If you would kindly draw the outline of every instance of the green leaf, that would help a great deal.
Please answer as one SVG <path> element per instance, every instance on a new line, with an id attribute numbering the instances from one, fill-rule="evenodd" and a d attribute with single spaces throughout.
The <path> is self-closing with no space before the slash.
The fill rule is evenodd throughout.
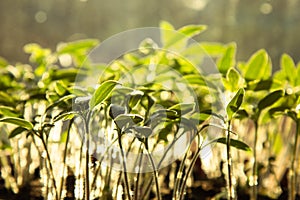
<path id="1" fill-rule="evenodd" d="M 47 112 L 52 109 L 56 107 L 60 107 L 59 106 L 67 104 L 68 102 L 69 101 L 77 96 L 74 95 L 72 94 L 69 95 L 67 95 L 62 97 L 53 103 L 48 106 L 46 110 L 46 112 Z"/>
<path id="2" fill-rule="evenodd" d="M 99 41 L 94 39 L 86 39 L 84 40 L 80 40 L 67 43 L 62 43 L 58 45 L 57 49 L 57 53 L 60 54 L 64 54 L 77 52 L 79 51 L 84 53 L 92 48 L 94 48 L 97 44 L 98 46 Z"/>
<path id="3" fill-rule="evenodd" d="M 135 90 L 137 91 L 134 91 L 130 94 L 128 104 L 130 108 L 134 108 L 141 100 L 144 94 L 143 92 L 139 91 Z"/>
<path id="4" fill-rule="evenodd" d="M 169 110 L 172 110 L 176 111 L 177 114 L 182 115 L 183 115 L 190 112 L 194 110 L 195 106 L 195 104 L 193 103 L 179 103 L 181 104 L 177 104 L 169 108 Z"/>
<path id="5" fill-rule="evenodd" d="M 223 55 L 226 49 L 226 48 L 223 44 L 219 43 L 211 43 L 213 42 L 205 43 L 204 42 L 200 44 L 204 51 L 209 55 L 214 56 L 218 56 Z"/>
<path id="6" fill-rule="evenodd" d="M 120 115 L 123 114 L 125 114 L 125 108 L 121 106 L 113 104 L 111 104 L 109 112 L 110 117 L 113 119 L 114 119 Z"/>
<path id="7" fill-rule="evenodd" d="M 239 73 L 236 69 L 232 68 L 230 68 L 227 72 L 226 77 L 226 81 L 225 79 L 224 84 L 225 88 L 231 91 L 235 91 L 242 87 L 243 87 L 243 85 L 244 81 Z"/>
<path id="8" fill-rule="evenodd" d="M 178 50 L 183 50 L 183 49 L 186 45 L 188 40 L 192 37 L 200 33 L 206 29 L 206 26 L 202 25 L 190 25 L 180 28 L 177 32 L 171 24 L 165 21 L 160 22 L 160 26 L 162 33 L 162 42 L 164 46 L 164 48 L 172 48 Z"/>
<path id="9" fill-rule="evenodd" d="M 31 122 L 27 121 L 24 119 L 13 117 L 8 117 L 0 119 L 0 122 L 8 123 L 16 125 L 24 128 L 28 130 L 32 130 L 34 126 L 33 125 Z"/>
<path id="10" fill-rule="evenodd" d="M 65 94 L 64 93 L 66 92 L 66 89 L 67 91 L 65 83 L 63 81 L 59 80 L 60 81 L 56 81 L 54 85 L 55 92 L 59 95 L 61 96 Z"/>
<path id="11" fill-rule="evenodd" d="M 16 110 L 12 108 L 7 106 L 0 106 L 0 114 L 1 114 L 7 117 L 17 117 L 20 115 L 14 111 Z"/>
<path id="12" fill-rule="evenodd" d="M 245 143 L 239 140 L 231 139 L 230 140 L 230 146 L 234 147 L 240 150 L 247 151 L 252 151 L 250 147 Z M 222 138 L 218 138 L 212 141 L 215 142 L 219 143 L 224 144 L 226 145 L 227 143 L 227 139 L 224 137 L 220 137 Z"/>
<path id="13" fill-rule="evenodd" d="M 104 101 L 108 98 L 112 91 L 118 83 L 117 81 L 109 80 L 100 85 L 94 93 L 91 98 L 89 104 L 91 110 L 96 106 Z"/>
<path id="14" fill-rule="evenodd" d="M 148 138 L 152 133 L 152 129 L 148 127 L 144 126 L 143 127 L 139 126 L 135 126 L 133 127 L 135 136 L 139 138 Z"/>
<path id="15" fill-rule="evenodd" d="M 237 112 L 243 101 L 244 93 L 244 89 L 242 88 L 238 90 L 238 91 L 228 104 L 226 108 L 227 116 L 228 114 L 228 119 L 231 120 L 234 114 Z"/>
<path id="16" fill-rule="evenodd" d="M 27 129 L 22 127 L 18 127 L 16 128 L 9 134 L 9 138 L 12 138 L 20 134 L 25 131 L 27 131 Z"/>
<path id="17" fill-rule="evenodd" d="M 178 31 L 188 37 L 192 37 L 197 35 L 206 30 L 207 26 L 203 25 L 189 25 L 185 26 L 179 29 Z"/>
<path id="18" fill-rule="evenodd" d="M 249 82 L 247 86 L 247 90 L 259 91 L 264 90 L 269 90 L 273 88 L 280 88 L 281 86 L 281 82 L 277 80 L 273 79 L 269 79 L 265 80 L 256 80 Z"/>
<path id="19" fill-rule="evenodd" d="M 131 127 L 142 121 L 143 121 L 143 117 L 139 115 L 135 114 L 121 114 L 117 116 L 114 120 L 114 121 L 118 127 L 118 128 L 122 130 L 125 127 Z"/>
<path id="20" fill-rule="evenodd" d="M 271 67 L 269 59 L 269 57 L 266 51 L 262 49 L 253 54 L 249 60 L 246 66 L 246 71 L 244 76 L 246 80 L 267 79 L 271 76 Z"/>
<path id="21" fill-rule="evenodd" d="M 183 76 L 184 81 L 185 80 L 190 84 L 194 84 L 200 86 L 207 86 L 206 80 L 201 76 L 197 74 L 191 74 Z"/>
<path id="22" fill-rule="evenodd" d="M 220 72 L 225 75 L 230 68 L 234 67 L 235 63 L 236 45 L 235 43 L 231 43 L 233 44 L 229 44 L 225 51 L 223 56 L 218 60 L 217 65 Z"/>
<path id="23" fill-rule="evenodd" d="M 258 106 L 258 108 L 260 111 L 270 106 L 271 106 L 282 97 L 283 97 L 284 93 L 284 91 L 282 90 L 277 90 L 269 94 L 259 101 Z"/>
<path id="24" fill-rule="evenodd" d="M 285 77 L 289 82 L 292 85 L 294 85 L 295 81 L 296 77 L 297 79 L 296 72 L 296 68 L 295 64 L 293 60 L 289 55 L 285 54 L 283 54 L 280 61 L 281 67 L 285 75 Z"/>
<path id="25" fill-rule="evenodd" d="M 55 116 L 54 121 L 55 122 L 60 121 L 58 120 L 62 120 L 64 121 L 73 119 L 74 117 L 78 115 L 78 113 L 74 111 L 70 111 L 70 112 L 63 113 L 58 115 L 59 116 Z"/>

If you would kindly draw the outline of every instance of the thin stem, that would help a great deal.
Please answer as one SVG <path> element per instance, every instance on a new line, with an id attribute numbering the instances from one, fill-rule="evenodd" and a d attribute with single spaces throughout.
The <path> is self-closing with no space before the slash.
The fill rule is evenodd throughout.
<path id="1" fill-rule="evenodd" d="M 143 158 L 142 149 L 142 142 L 139 148 L 139 154 L 137 154 L 141 156 L 138 157 L 139 161 L 138 166 L 139 166 L 136 178 L 136 180 L 134 194 L 134 199 L 137 200 L 138 200 L 138 196 L 139 192 L 138 191 L 139 187 L 140 173 L 142 162 Z"/>
<path id="2" fill-rule="evenodd" d="M 252 195 L 251 199 L 254 200 L 258 199 L 257 198 L 257 191 L 258 183 L 258 179 L 257 158 L 257 148 L 258 132 L 258 125 L 257 121 L 254 122 L 255 130 L 254 140 L 253 157 L 254 161 L 253 165 L 252 178 L 252 184 L 251 182 L 252 188 Z"/>
<path id="3" fill-rule="evenodd" d="M 71 127 L 73 123 L 73 119 L 71 120 L 70 120 L 67 132 L 67 135 L 65 145 L 63 159 L 63 170 L 61 180 L 60 188 L 58 197 L 59 197 L 60 200 L 61 198 L 61 196 L 63 188 L 64 180 L 64 176 L 66 165 L 67 150 L 68 148 L 69 138 Z"/>
<path id="4" fill-rule="evenodd" d="M 87 117 L 82 117 L 83 119 L 85 131 L 85 141 L 86 145 L 85 160 L 85 173 L 86 177 L 85 178 L 85 199 L 88 200 L 90 199 L 90 189 L 89 172 L 89 142 L 90 144 L 89 137 L 89 125 L 90 117 L 91 113 L 89 111 L 86 116 Z"/>
<path id="5" fill-rule="evenodd" d="M 122 134 L 121 136 L 120 130 L 118 130 L 119 134 L 118 132 L 118 141 L 120 148 L 120 150 L 122 158 L 123 163 L 123 167 L 124 173 L 123 171 L 124 177 L 124 182 L 127 195 L 129 200 L 131 200 L 130 190 L 129 185 L 128 177 L 127 173 L 126 160 L 123 147 L 122 144 L 122 139 L 121 141 Z"/>
<path id="6" fill-rule="evenodd" d="M 227 162 L 228 180 L 228 200 L 233 200 L 234 198 L 234 190 L 232 182 L 232 168 L 231 170 L 232 162 L 231 152 L 230 143 L 230 137 L 231 121 L 228 121 L 228 125 L 226 133 L 226 144 Z"/>
<path id="7" fill-rule="evenodd" d="M 59 200 L 57 199 L 60 199 L 58 197 L 58 193 L 56 183 L 54 174 L 53 169 L 53 167 L 51 161 L 49 152 L 45 141 L 42 135 L 41 134 L 40 138 L 42 142 L 44 149 L 46 153 L 46 157 L 48 162 L 50 172 L 52 181 L 53 182 L 53 186 L 55 191 L 55 199 Z"/>
<path id="8" fill-rule="evenodd" d="M 148 138 L 146 138 L 145 143 L 145 148 L 147 152 L 147 154 L 152 166 L 154 175 L 155 184 L 157 195 L 157 199 L 160 200 L 162 199 L 159 186 L 158 175 L 158 171 L 155 165 L 155 163 L 151 154 L 149 150 L 148 143 Z"/>
<path id="9" fill-rule="evenodd" d="M 99 164 L 97 168 L 92 182 L 91 189 L 94 190 L 96 189 L 96 183 L 97 177 L 101 169 L 101 164 L 103 161 L 108 152 L 117 140 L 117 138 L 113 140 L 111 144 L 107 147 L 105 151 L 101 156 L 99 160 Z"/>
<path id="10" fill-rule="evenodd" d="M 296 122 L 296 131 L 294 140 L 294 144 L 293 149 L 291 161 L 290 173 L 289 173 L 290 175 L 289 180 L 290 178 L 289 187 L 289 200 L 293 200 L 295 199 L 296 191 L 296 187 L 297 187 L 295 175 L 296 175 L 295 169 L 296 159 L 297 150 L 298 142 L 298 136 L 300 133 L 300 120 L 299 118 Z"/>
<path id="11" fill-rule="evenodd" d="M 188 168 L 186 175 L 184 178 L 182 183 L 180 187 L 179 196 L 179 200 L 182 200 L 184 196 L 184 190 L 188 179 L 196 162 L 198 157 L 200 156 L 200 154 L 201 148 L 198 148 L 197 152 L 195 154 L 192 159 L 191 163 Z"/>

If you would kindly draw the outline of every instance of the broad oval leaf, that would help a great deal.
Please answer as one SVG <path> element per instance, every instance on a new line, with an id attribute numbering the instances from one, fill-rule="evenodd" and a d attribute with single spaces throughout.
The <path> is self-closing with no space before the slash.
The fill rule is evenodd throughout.
<path id="1" fill-rule="evenodd" d="M 0 119 L 0 122 L 8 123 L 16 125 L 24 128 L 28 130 L 32 130 L 34 126 L 33 125 L 32 123 L 24 119 L 13 117 L 8 117 Z"/>
<path id="2" fill-rule="evenodd" d="M 271 76 L 271 66 L 268 54 L 267 53 L 264 49 L 262 49 L 253 54 L 249 60 L 246 66 L 246 71 L 244 76 L 246 80 L 267 79 Z"/>
<path id="3" fill-rule="evenodd" d="M 108 80 L 100 85 L 94 93 L 91 98 L 89 104 L 91 110 L 96 106 L 104 101 L 108 98 L 110 94 L 117 84 L 120 84 L 116 81 L 112 80 Z"/>
<path id="4" fill-rule="evenodd" d="M 288 80 L 291 85 L 295 85 L 294 84 L 296 77 L 296 68 L 295 64 L 293 60 L 289 55 L 285 54 L 283 54 L 280 61 L 281 66 L 281 70 L 282 68 L 284 75 L 285 73 L 285 78 Z"/>
<path id="5" fill-rule="evenodd" d="M 219 59 L 217 63 L 218 69 L 221 73 L 225 75 L 230 68 L 234 67 L 235 63 L 236 45 L 235 43 L 231 43 L 233 44 L 229 44 L 225 51 L 223 56 Z"/>
<path id="6" fill-rule="evenodd" d="M 260 111 L 270 106 L 271 106 L 282 97 L 283 97 L 284 93 L 284 91 L 282 90 L 277 90 L 269 94 L 259 101 L 258 106 L 258 108 Z"/>

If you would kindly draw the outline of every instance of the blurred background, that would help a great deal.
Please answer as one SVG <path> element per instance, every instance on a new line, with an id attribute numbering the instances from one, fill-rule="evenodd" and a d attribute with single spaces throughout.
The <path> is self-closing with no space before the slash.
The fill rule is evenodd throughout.
<path id="1" fill-rule="evenodd" d="M 300 29 L 300 16 L 298 12 L 300 5 L 300 0 L 212 0 L 153 0 L 147 1 L 133 0 L 44 0 L 0 0 L 0 55 L 12 63 L 19 62 L 27 62 L 27 56 L 23 51 L 23 46 L 28 43 L 36 42 L 45 47 L 55 48 L 56 44 L 61 41 L 69 41 L 86 38 L 96 38 L 102 41 L 115 34 L 130 29 L 140 27 L 158 26 L 161 20 L 169 21 L 177 28 L 189 24 L 208 24 L 208 30 L 195 40 L 200 41 L 213 41 L 227 43 L 233 41 L 237 42 L 238 50 L 237 55 L 238 59 L 247 60 L 252 53 L 261 48 L 265 48 L 273 60 L 274 68 L 278 68 L 280 55 L 285 52 L 289 54 L 298 62 L 300 57 L 299 49 L 300 43 L 299 33 Z"/>

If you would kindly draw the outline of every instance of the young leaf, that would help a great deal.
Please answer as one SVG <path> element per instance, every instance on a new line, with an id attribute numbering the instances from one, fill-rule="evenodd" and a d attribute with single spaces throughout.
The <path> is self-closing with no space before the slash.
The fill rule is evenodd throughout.
<path id="1" fill-rule="evenodd" d="M 294 82 L 297 76 L 295 76 L 296 74 L 296 68 L 295 64 L 293 60 L 289 55 L 285 54 L 283 54 L 280 61 L 281 67 L 283 71 L 284 75 L 285 73 L 285 77 L 289 82 L 290 84 L 294 85 Z"/>
<path id="2" fill-rule="evenodd" d="M 194 110 L 195 104 L 193 103 L 179 103 L 181 104 L 177 104 L 169 108 L 169 110 L 173 110 L 176 111 L 177 114 L 183 115 L 190 112 Z"/>
<path id="3" fill-rule="evenodd" d="M 62 120 L 64 121 L 73 119 L 77 114 L 78 116 L 78 113 L 73 111 L 71 111 L 69 112 L 63 113 L 59 115 L 54 118 L 54 122 L 61 120 Z"/>
<path id="4" fill-rule="evenodd" d="M 188 37 L 192 37 L 197 35 L 206 30 L 207 26 L 203 25 L 189 25 L 185 26 L 179 29 L 178 31 Z"/>
<path id="5" fill-rule="evenodd" d="M 7 117 L 18 117 L 19 115 L 20 114 L 16 113 L 12 107 L 4 106 L 0 106 L 0 114 L 1 114 Z"/>
<path id="6" fill-rule="evenodd" d="M 89 104 L 91 110 L 96 106 L 106 100 L 114 88 L 118 83 L 117 81 L 109 80 L 101 84 L 98 88 L 94 93 L 91 98 Z"/>
<path id="7" fill-rule="evenodd" d="M 12 138 L 18 135 L 27 130 L 27 129 L 22 127 L 18 127 L 16 128 L 9 134 L 9 138 Z"/>
<path id="8" fill-rule="evenodd" d="M 0 122 L 8 123 L 16 125 L 24 128 L 28 130 L 32 130 L 34 126 L 33 125 L 32 123 L 24 119 L 13 117 L 8 117 L 0 119 Z"/>
<path id="9" fill-rule="evenodd" d="M 228 119 L 231 120 L 233 116 L 238 110 L 242 103 L 244 95 L 244 89 L 242 88 L 238 90 L 238 91 L 228 104 L 226 108 L 227 116 L 228 114 Z"/>
<path id="10" fill-rule="evenodd" d="M 259 101 L 258 106 L 258 108 L 260 111 L 272 105 L 282 97 L 283 97 L 284 93 L 284 91 L 282 90 L 277 90 L 269 94 Z"/>
<path id="11" fill-rule="evenodd" d="M 109 112 L 109 116 L 113 119 L 114 119 L 120 115 L 123 114 L 125 114 L 125 108 L 121 106 L 113 104 L 111 104 Z"/>
<path id="12" fill-rule="evenodd" d="M 117 116 L 114 120 L 119 129 L 121 129 L 126 126 L 129 127 L 131 127 L 142 121 L 143 121 L 143 117 L 139 115 L 135 114 L 121 114 Z"/>
<path id="13" fill-rule="evenodd" d="M 241 76 L 237 70 L 233 68 L 230 68 L 227 73 L 226 76 L 226 81 L 225 79 L 224 84 L 225 88 L 231 91 L 235 91 L 242 87 L 243 85 L 243 80 Z"/>
<path id="14" fill-rule="evenodd" d="M 234 43 L 230 44 L 229 44 L 225 51 L 223 56 L 219 59 L 217 65 L 220 72 L 225 75 L 230 68 L 235 66 L 235 62 L 236 44 Z"/>
<path id="15" fill-rule="evenodd" d="M 143 127 L 139 126 L 135 126 L 133 127 L 135 136 L 139 138 L 148 138 L 152 133 L 152 129 L 148 127 L 144 126 Z"/>
<path id="16" fill-rule="evenodd" d="M 239 140 L 231 139 L 230 140 L 230 146 L 234 147 L 240 150 L 247 151 L 251 151 L 251 148 L 245 143 Z M 226 146 L 227 142 L 227 138 L 224 137 L 218 138 L 212 141 L 215 142 L 223 144 L 225 144 Z"/>
<path id="17" fill-rule="evenodd" d="M 266 79 L 270 77 L 271 73 L 271 67 L 268 55 L 266 51 L 262 49 L 262 50 L 257 51 L 256 53 L 252 55 L 248 62 L 246 66 L 246 71 L 244 76 L 246 80 L 247 80 Z"/>

